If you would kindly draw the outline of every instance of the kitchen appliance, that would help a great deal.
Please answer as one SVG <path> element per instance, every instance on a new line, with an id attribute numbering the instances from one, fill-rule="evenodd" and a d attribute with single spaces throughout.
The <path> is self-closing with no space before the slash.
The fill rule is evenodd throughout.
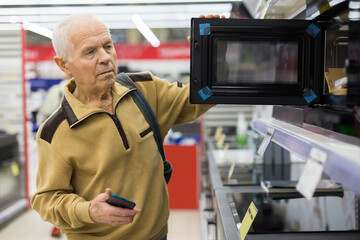
<path id="1" fill-rule="evenodd" d="M 349 1 L 331 1 L 332 6 L 325 10 L 318 9 L 321 14 L 317 16 L 314 12 L 314 1 L 307 1 L 309 4 L 303 14 L 299 14 L 298 19 L 219 19 L 193 18 L 191 24 L 191 58 L 190 81 L 191 94 L 190 102 L 200 104 L 250 104 L 273 105 L 289 105 L 339 107 L 345 108 L 360 105 L 360 73 L 359 46 L 360 38 L 358 18 L 351 19 Z M 328 83 L 328 78 L 333 78 L 334 82 Z"/>

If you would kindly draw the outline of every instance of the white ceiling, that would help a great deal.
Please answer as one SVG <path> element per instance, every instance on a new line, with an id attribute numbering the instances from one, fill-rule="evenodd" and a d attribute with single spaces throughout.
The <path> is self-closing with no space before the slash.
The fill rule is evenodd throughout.
<path id="1" fill-rule="evenodd" d="M 136 28 L 131 18 L 135 14 L 139 15 L 150 28 L 190 28 L 190 18 L 197 17 L 202 14 L 219 14 L 229 16 L 232 6 L 230 1 L 176 1 L 178 0 L 168 1 L 161 0 L 155 1 L 133 1 L 95 0 L 10 0 L 0 2 L 0 22 L 8 22 L 15 18 L 37 24 L 48 29 L 53 29 L 57 22 L 69 15 L 80 13 L 86 13 L 95 15 L 111 29 L 125 29 Z"/>
<path id="2" fill-rule="evenodd" d="M 51 38 L 51 31 L 61 19 L 73 14 L 85 13 L 94 15 L 100 19 L 111 31 L 113 36 L 124 36 L 123 31 L 127 29 L 135 29 L 136 25 L 133 21 L 134 16 L 138 15 L 147 26 L 152 29 L 165 29 L 173 37 L 178 33 L 182 36 L 184 31 L 190 29 L 191 18 L 201 15 L 213 14 L 224 15 L 229 18 L 234 2 L 243 2 L 253 17 L 258 18 L 263 11 L 262 8 L 269 8 L 266 18 L 288 18 L 299 9 L 303 9 L 306 4 L 306 0 L 272 0 L 269 5 L 265 4 L 270 1 L 262 0 L 189 0 L 185 1 L 175 0 L 139 0 L 127 0 L 123 1 L 113 0 L 0 0 L 0 23 L 7 22 L 24 22 L 24 28 L 30 31 Z"/>

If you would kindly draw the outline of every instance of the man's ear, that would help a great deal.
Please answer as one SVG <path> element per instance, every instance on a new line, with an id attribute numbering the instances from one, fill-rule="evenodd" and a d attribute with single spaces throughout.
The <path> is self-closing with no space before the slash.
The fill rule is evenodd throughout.
<path id="1" fill-rule="evenodd" d="M 70 70 L 68 66 L 67 59 L 66 61 L 63 57 L 57 56 L 55 56 L 54 59 L 55 62 L 59 67 L 62 71 L 68 75 L 72 75 Z"/>

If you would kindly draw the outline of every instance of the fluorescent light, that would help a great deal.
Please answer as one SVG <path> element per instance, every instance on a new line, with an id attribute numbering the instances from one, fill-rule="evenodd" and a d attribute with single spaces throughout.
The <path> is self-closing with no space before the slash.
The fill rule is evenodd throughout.
<path id="1" fill-rule="evenodd" d="M 107 6 L 99 5 L 80 5 L 74 6 L 70 5 L 50 6 L 46 5 L 45 1 L 39 0 L 36 2 L 44 4 L 37 7 L 34 5 L 27 6 L 27 1 L 23 1 L 24 5 L 17 7 L 12 7 L 0 8 L 0 22 L 8 20 L 10 16 L 17 16 L 23 20 L 51 29 L 53 29 L 57 23 L 66 17 L 73 14 L 84 13 L 91 14 L 97 17 L 110 29 L 129 29 L 135 27 L 131 19 L 132 14 L 139 14 L 149 28 L 190 28 L 190 22 L 191 18 L 209 14 L 215 14 L 229 16 L 232 8 L 231 3 L 195 4 L 175 4 L 143 5 L 111 5 Z"/>
<path id="2" fill-rule="evenodd" d="M 154 47 L 159 47 L 160 45 L 160 41 L 151 30 L 143 21 L 139 15 L 135 14 L 133 16 L 132 14 L 132 19 L 137 28 L 149 43 Z"/>
<path id="3" fill-rule="evenodd" d="M 22 19 L 17 16 L 11 16 L 11 17 L 4 21 L 4 22 L 19 23 L 23 22 L 23 28 L 26 30 L 31 31 L 35 33 L 39 34 L 46 37 L 50 39 L 52 39 L 52 30 L 49 29 L 44 27 L 37 24 L 32 23 L 26 20 Z"/>
<path id="4" fill-rule="evenodd" d="M 189 29 L 191 25 L 190 24 L 190 19 L 186 21 L 162 21 L 150 22 L 146 25 L 151 29 L 162 28 L 168 29 L 183 28 Z M 136 27 L 130 17 L 130 21 L 122 22 L 119 25 L 119 21 L 105 22 L 105 24 L 110 30 L 115 29 L 136 29 Z M 41 27 L 42 26 L 49 29 L 53 29 L 56 25 L 56 23 L 41 23 Z"/>
<path id="5" fill-rule="evenodd" d="M 53 0 L 11 0 L 13 1 L 4 2 L 0 4 L 0 6 L 20 5 L 78 5 L 83 4 L 85 5 L 98 4 L 102 5 L 107 4 L 114 4 L 118 5 L 125 4 L 162 4 L 183 3 L 181 4 L 188 3 L 201 3 L 204 1 L 198 0 L 187 0 L 183 1 L 179 0 L 144 0 L 140 1 L 126 0 L 121 1 L 115 0 L 57 0 L 55 4 Z M 242 0 L 208 0 L 205 2 L 209 3 L 230 2 L 239 2 Z"/>
<path id="6" fill-rule="evenodd" d="M 16 7 L 0 8 L 0 15 L 37 15 L 35 16 L 44 15 L 63 15 L 63 16 L 80 13 L 85 13 L 97 15 L 98 14 L 136 14 L 151 13 L 155 15 L 161 13 L 197 13 L 208 14 L 226 12 L 231 10 L 232 5 L 228 3 L 223 3 L 221 4 L 187 4 L 165 5 L 126 5 L 104 6 L 56 6 L 47 7 L 41 6 L 37 7 L 33 5 L 28 7 Z"/>
<path id="7" fill-rule="evenodd" d="M 195 14 L 181 13 L 171 13 L 157 14 L 147 13 L 141 14 L 141 18 L 150 26 L 149 22 L 155 21 L 189 21 L 193 17 L 197 17 L 202 14 L 200 12 Z M 45 14 L 43 15 L 22 15 L 20 19 L 39 24 L 44 23 L 52 23 L 56 24 L 67 16 L 61 15 L 55 15 Z M 118 22 L 119 26 L 124 22 L 132 22 L 131 18 L 133 14 L 123 13 L 125 14 L 96 14 L 95 16 L 101 21 L 105 23 L 108 22 Z M 0 21 L 8 21 L 10 16 L 0 16 Z"/>
<path id="8" fill-rule="evenodd" d="M 24 29 L 41 35 L 46 37 L 50 39 L 52 39 L 52 31 L 48 29 L 37 24 L 31 23 L 27 21 L 24 21 L 23 24 Z"/>

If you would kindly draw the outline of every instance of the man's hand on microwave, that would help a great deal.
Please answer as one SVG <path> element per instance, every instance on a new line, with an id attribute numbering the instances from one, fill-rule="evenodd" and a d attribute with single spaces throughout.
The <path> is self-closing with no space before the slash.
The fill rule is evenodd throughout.
<path id="1" fill-rule="evenodd" d="M 229 67 L 227 62 L 226 59 L 227 43 L 225 42 L 220 42 L 218 46 L 218 50 L 217 63 L 218 67 L 217 72 L 217 81 L 220 82 L 227 81 L 229 72 Z M 215 15 L 210 14 L 206 15 L 200 15 L 199 18 L 218 18 L 225 19 L 227 18 L 223 15 L 220 17 L 219 15 Z M 191 41 L 191 36 L 188 36 L 187 39 L 190 44 Z"/>
<path id="2" fill-rule="evenodd" d="M 229 65 L 227 61 L 226 60 L 227 42 L 223 41 L 219 41 L 217 47 L 217 58 L 216 56 L 217 69 L 216 74 L 217 82 L 226 82 L 228 81 L 229 69 Z M 223 14 L 221 17 L 218 15 L 214 15 L 208 14 L 210 15 L 200 15 L 199 18 L 219 18 L 224 19 L 226 18 Z M 187 39 L 190 44 L 191 41 L 191 37 L 189 36 L 188 35 Z"/>
<path id="3" fill-rule="evenodd" d="M 209 15 L 204 16 L 206 15 L 200 15 L 199 18 L 219 18 L 224 19 L 226 18 L 223 14 L 220 18 L 220 16 L 216 14 L 217 15 L 207 14 Z M 187 39 L 190 44 L 191 39 L 190 35 L 189 37 L 188 35 Z"/>

